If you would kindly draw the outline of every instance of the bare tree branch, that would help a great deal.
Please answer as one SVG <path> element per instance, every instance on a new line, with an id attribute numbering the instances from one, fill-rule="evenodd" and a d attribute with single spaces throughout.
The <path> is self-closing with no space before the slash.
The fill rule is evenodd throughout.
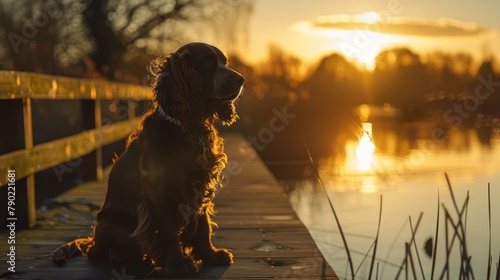
<path id="1" fill-rule="evenodd" d="M 127 14 L 126 18 L 129 19 L 127 23 L 121 28 L 120 33 L 123 34 L 124 34 L 126 29 L 129 27 L 132 22 L 136 12 L 137 12 L 137 10 L 141 8 L 145 5 L 149 5 L 149 2 L 147 2 L 140 5 L 137 5 L 131 8 Z"/>
<path id="2" fill-rule="evenodd" d="M 129 39 L 126 44 L 128 45 L 132 44 L 139 39 L 145 37 L 149 32 L 160 24 L 164 22 L 169 19 L 179 19 L 184 20 L 188 19 L 181 15 L 182 12 L 186 7 L 195 3 L 193 0 L 181 3 L 179 0 L 177 0 L 172 10 L 166 13 L 151 18 L 134 32 L 134 34 Z"/>

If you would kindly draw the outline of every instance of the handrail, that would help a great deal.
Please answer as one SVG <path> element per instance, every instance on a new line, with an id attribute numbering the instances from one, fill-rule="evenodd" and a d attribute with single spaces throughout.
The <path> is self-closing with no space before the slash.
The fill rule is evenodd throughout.
<path id="1" fill-rule="evenodd" d="M 20 179 L 43 170 L 80 157 L 106 145 L 127 137 L 131 130 L 137 127 L 141 118 L 136 118 L 107 125 L 99 129 L 88 130 L 77 134 L 37 145 L 32 148 L 15 151 L 0 156 L 0 186 L 7 184 L 8 176 L 7 178 L 8 170 L 16 170 L 16 178 Z"/>
<path id="2" fill-rule="evenodd" d="M 98 80 L 63 77 L 28 72 L 6 71 L 0 70 L 0 101 L 12 99 L 23 99 L 23 117 L 25 145 L 24 149 L 15 151 L 0 155 L 0 188 L 7 183 L 8 170 L 16 170 L 16 177 L 20 179 L 26 177 L 28 217 L 30 227 L 35 226 L 36 218 L 35 183 L 34 174 L 45 169 L 50 168 L 92 152 L 96 150 L 96 177 L 102 181 L 102 147 L 126 137 L 138 124 L 140 118 L 135 118 L 135 110 L 129 105 L 137 100 L 151 100 L 152 94 L 150 87 Z M 77 134 L 33 146 L 32 132 L 31 99 L 49 99 L 94 100 L 94 115 L 95 123 L 94 128 Z M 100 101 L 104 99 L 114 99 L 129 100 L 128 120 L 102 126 Z"/>
<path id="3" fill-rule="evenodd" d="M 44 99 L 121 99 L 140 100 L 151 99 L 152 95 L 150 88 L 145 86 L 133 85 L 102 80 L 96 80 L 47 75 L 43 74 L 0 70 L 0 99 L 19 99 L 23 98 Z"/>

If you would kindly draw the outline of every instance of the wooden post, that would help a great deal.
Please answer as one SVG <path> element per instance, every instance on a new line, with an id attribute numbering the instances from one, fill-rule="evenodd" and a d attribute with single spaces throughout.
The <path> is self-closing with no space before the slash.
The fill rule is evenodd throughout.
<path id="1" fill-rule="evenodd" d="M 135 110 L 137 106 L 137 104 L 135 100 L 129 99 L 128 102 L 128 118 L 129 120 L 135 118 Z"/>
<path id="2" fill-rule="evenodd" d="M 30 228 L 34 227 L 36 223 L 36 201 L 35 182 L 34 173 L 26 177 L 26 181 L 27 194 L 28 220 L 28 224 Z M 23 99 L 23 113 L 25 144 L 25 149 L 31 149 L 33 146 L 32 118 L 31 103 L 31 97 L 27 97 Z"/>
<path id="3" fill-rule="evenodd" d="M 99 181 L 103 181 L 103 160 L 102 147 L 100 147 L 96 149 L 96 179 Z M 98 96 L 95 100 L 95 107 L 94 111 L 95 121 L 95 128 L 99 131 L 102 127 L 101 102 L 101 100 Z"/>

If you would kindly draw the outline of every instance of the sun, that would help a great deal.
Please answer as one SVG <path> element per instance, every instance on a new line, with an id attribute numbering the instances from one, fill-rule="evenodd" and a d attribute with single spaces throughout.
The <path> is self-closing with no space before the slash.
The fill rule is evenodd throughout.
<path id="1" fill-rule="evenodd" d="M 354 62 L 361 68 L 371 71 L 375 69 L 376 58 L 381 51 L 401 44 L 405 42 L 403 37 L 396 35 L 386 34 L 364 30 L 352 30 L 348 31 L 344 31 L 344 38 L 350 38 L 350 43 L 346 43 L 346 40 L 336 44 L 336 48 L 347 58 Z"/>
<path id="2" fill-rule="evenodd" d="M 361 48 L 351 49 L 352 50 L 345 49 L 341 49 L 343 55 L 347 58 L 354 62 L 360 67 L 372 71 L 375 67 L 375 60 L 377 56 L 381 50 L 381 45 L 375 42 L 367 45 Z"/>
<path id="3" fill-rule="evenodd" d="M 348 59 L 357 64 L 358 67 L 371 71 L 375 69 L 375 61 L 378 54 L 384 49 L 395 45 L 401 43 L 400 36 L 380 32 L 384 24 L 379 13 L 374 12 L 368 12 L 350 16 L 351 25 L 356 25 L 362 27 L 362 29 L 332 29 L 322 32 L 333 39 L 333 47 L 341 52 Z"/>
<path id="4" fill-rule="evenodd" d="M 371 11 L 360 14 L 352 15 L 341 14 L 328 16 L 321 16 L 312 21 L 302 21 L 295 24 L 293 28 L 298 31 L 314 38 L 321 38 L 328 39 L 318 44 L 308 46 L 309 52 L 325 53 L 338 52 L 362 69 L 370 71 L 374 70 L 377 55 L 383 50 L 389 48 L 405 43 L 405 38 L 399 35 L 384 33 L 384 25 L 387 24 L 379 13 Z"/>

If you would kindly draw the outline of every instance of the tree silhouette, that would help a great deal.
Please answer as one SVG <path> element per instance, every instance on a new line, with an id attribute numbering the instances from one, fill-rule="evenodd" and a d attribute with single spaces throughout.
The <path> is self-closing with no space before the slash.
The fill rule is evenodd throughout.
<path id="1" fill-rule="evenodd" d="M 338 144 L 348 137 L 352 136 L 353 131 L 349 130 L 341 130 L 340 127 L 352 127 L 352 122 L 356 122 L 356 117 L 353 111 L 354 107 L 358 104 L 366 102 L 366 97 L 365 90 L 363 85 L 366 78 L 357 67 L 340 54 L 334 53 L 322 58 L 315 69 L 311 73 L 303 82 L 301 86 L 304 90 L 309 93 L 310 97 L 307 101 L 302 102 L 297 110 L 301 117 L 297 124 L 299 128 L 309 132 L 301 135 L 301 140 L 309 145 L 312 153 L 317 155 L 320 154 L 331 153 L 334 149 L 336 153 L 343 152 L 343 144 Z"/>
<path id="2" fill-rule="evenodd" d="M 479 99 L 483 99 L 477 113 L 483 114 L 489 117 L 493 117 L 500 118 L 500 113 L 498 109 L 500 106 L 500 96 L 498 93 L 499 87 L 497 86 L 499 79 L 498 74 L 496 74 L 493 65 L 493 60 L 484 60 L 478 69 L 475 79 L 475 86 L 471 90 L 471 94 L 476 95 L 480 95 Z M 479 93 L 475 92 L 480 86 Z M 491 84 L 488 82 L 491 81 Z M 489 84 L 488 86 L 485 84 Z"/>
<path id="3" fill-rule="evenodd" d="M 421 108 L 423 105 L 426 91 L 430 85 L 429 76 L 421 60 L 419 55 L 407 48 L 396 48 L 383 51 L 376 57 L 376 66 L 373 74 L 375 95 L 375 103 L 380 105 L 387 103 L 402 110 L 405 116 L 418 114 L 422 112 Z"/>
<path id="4" fill-rule="evenodd" d="M 0 65 L 4 69 L 49 73 L 53 74 L 58 72 L 59 65 L 54 59 L 54 53 L 57 53 L 59 48 L 60 35 L 58 31 L 66 23 L 64 13 L 61 12 L 62 5 L 57 2 L 47 2 L 37 1 L 20 0 L 16 1 L 2 1 L 2 7 L 0 7 L 0 35 L 5 39 L 0 42 L 0 55 L 2 63 Z"/>
<path id="5" fill-rule="evenodd" d="M 79 76 L 86 75 L 81 71 L 67 70 L 74 67 L 86 68 L 88 76 L 95 77 L 100 76 L 113 80 L 117 79 L 116 70 L 123 66 L 124 61 L 131 58 L 130 52 L 139 51 L 155 55 L 160 55 L 172 51 L 181 44 L 195 38 L 206 39 L 212 30 L 217 33 L 221 41 L 235 43 L 240 38 L 234 34 L 244 34 L 249 15 L 252 11 L 252 0 L 235 1 L 227 0 L 172 0 L 150 1 L 146 0 L 130 1 L 106 0 L 92 0 L 84 2 L 73 0 L 63 1 L 39 1 L 19 0 L 6 2 L 0 11 L 1 30 L 0 34 L 6 37 L 5 43 L 0 47 L 0 53 L 7 60 L 1 68 L 42 72 L 51 74 L 64 72 Z M 35 32 L 26 33 L 26 26 L 34 23 Z M 9 43 L 9 34 L 17 39 L 16 44 Z M 144 75 L 144 65 L 139 72 Z M 224 25 L 230 25 L 234 28 L 225 28 Z M 88 74 L 95 70 L 96 75 Z M 235 18 L 234 13 L 240 16 Z"/>

